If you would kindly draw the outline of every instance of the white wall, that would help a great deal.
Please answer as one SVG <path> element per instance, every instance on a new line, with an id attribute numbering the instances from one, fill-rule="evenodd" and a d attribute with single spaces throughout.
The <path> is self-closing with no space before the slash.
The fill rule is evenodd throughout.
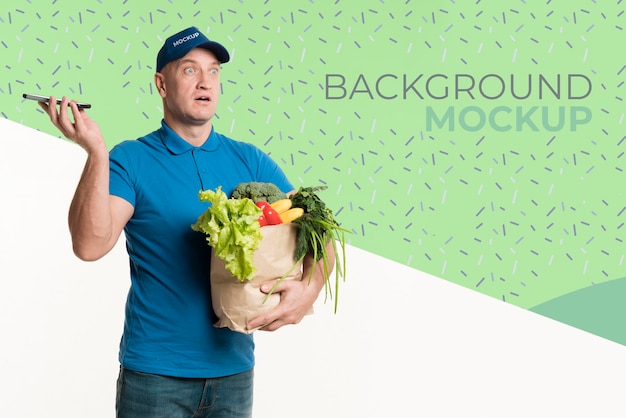
<path id="1" fill-rule="evenodd" d="M 454 417 L 624 417 L 622 401 L 626 383 L 625 347 L 351 247 L 348 253 L 348 280 L 341 289 L 339 312 L 332 314 L 332 304 L 319 301 L 316 313 L 299 324 L 273 333 L 256 332 L 257 350 L 255 417 Z M 113 417 L 117 350 L 123 318 L 123 305 L 128 284 L 126 260 L 122 242 L 104 259 L 94 263 L 83 263 L 72 256 L 66 222 L 67 208 L 86 157 L 78 146 L 0 118 L 0 208 L 0 323 L 3 336 L 0 348 L 0 417 Z"/>

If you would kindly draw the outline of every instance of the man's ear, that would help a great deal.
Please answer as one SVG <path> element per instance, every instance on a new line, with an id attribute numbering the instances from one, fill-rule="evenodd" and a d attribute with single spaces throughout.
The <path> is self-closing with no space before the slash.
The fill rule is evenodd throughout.
<path id="1" fill-rule="evenodd" d="M 154 78 L 154 82 L 157 89 L 161 97 L 164 98 L 166 93 L 165 80 L 165 79 L 162 73 L 156 72 Z"/>

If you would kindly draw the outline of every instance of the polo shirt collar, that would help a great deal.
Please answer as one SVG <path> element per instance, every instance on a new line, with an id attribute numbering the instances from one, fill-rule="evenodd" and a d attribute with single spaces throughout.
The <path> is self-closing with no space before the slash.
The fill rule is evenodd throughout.
<path id="1" fill-rule="evenodd" d="M 161 135 L 162 141 L 165 146 L 171 153 L 176 155 L 181 154 L 198 149 L 206 151 L 212 151 L 218 148 L 219 143 L 219 139 L 215 132 L 213 126 L 209 136 L 205 142 L 199 147 L 195 147 L 183 139 L 162 120 L 161 123 Z"/>

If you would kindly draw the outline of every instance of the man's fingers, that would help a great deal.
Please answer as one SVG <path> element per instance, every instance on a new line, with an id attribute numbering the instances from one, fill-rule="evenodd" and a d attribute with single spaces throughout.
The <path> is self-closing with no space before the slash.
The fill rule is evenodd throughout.
<path id="1" fill-rule="evenodd" d="M 247 326 L 249 329 L 253 329 L 258 328 L 258 329 L 267 330 L 268 328 L 276 325 L 280 318 L 280 313 L 275 311 L 276 307 L 275 309 L 259 317 L 254 318 L 249 322 Z"/>
<path id="2" fill-rule="evenodd" d="M 274 320 L 272 321 L 264 322 L 261 324 L 254 327 L 249 327 L 249 329 L 253 329 L 256 328 L 261 331 L 274 331 L 278 329 L 282 326 L 282 323 L 278 320 Z"/>
<path id="3" fill-rule="evenodd" d="M 43 102 L 37 102 L 38 105 L 47 113 L 49 113 L 49 105 L 47 103 Z"/>
<path id="4" fill-rule="evenodd" d="M 48 103 L 40 102 L 39 105 L 48 113 L 49 117 L 53 123 L 54 125 L 58 127 L 58 125 L 57 121 L 58 117 L 56 109 L 56 100 L 55 98 L 51 96 Z"/>
<path id="5" fill-rule="evenodd" d="M 52 96 L 51 96 L 48 104 L 42 103 L 45 107 L 46 105 L 46 110 L 52 122 L 58 129 L 62 129 L 59 122 L 59 115 L 57 109 L 57 99 Z"/>
<path id="6" fill-rule="evenodd" d="M 267 316 L 262 316 L 264 317 L 258 317 L 248 322 L 247 326 L 249 330 L 250 329 L 261 328 L 266 326 L 271 322 Z"/>
<path id="7" fill-rule="evenodd" d="M 68 127 L 72 125 L 72 122 L 70 121 L 68 109 L 69 109 L 68 102 L 68 100 L 66 96 L 64 96 L 61 101 L 59 112 L 59 120 L 62 126 L 67 129 Z"/>
<path id="8" fill-rule="evenodd" d="M 74 125 L 77 133 L 83 131 L 85 127 L 85 125 L 81 115 L 76 102 L 75 101 L 71 101 L 70 103 L 70 107 L 73 115 L 74 121 Z"/>
<path id="9" fill-rule="evenodd" d="M 57 123 L 55 124 L 68 139 L 75 140 L 79 130 L 85 127 L 82 123 L 77 106 L 75 102 L 70 102 L 66 96 L 64 96 L 60 104 L 60 108 L 57 114 L 56 108 L 51 110 L 53 114 L 58 115 Z M 70 117 L 70 110 L 73 115 L 73 121 Z"/>

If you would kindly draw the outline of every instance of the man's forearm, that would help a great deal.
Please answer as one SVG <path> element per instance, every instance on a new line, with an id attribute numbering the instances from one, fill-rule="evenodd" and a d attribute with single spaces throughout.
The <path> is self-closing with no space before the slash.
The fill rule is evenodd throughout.
<path id="1" fill-rule="evenodd" d="M 108 152 L 104 151 L 94 152 L 89 154 L 82 174 L 69 210 L 68 222 L 75 254 L 81 259 L 88 261 L 97 259 L 110 250 L 113 230 L 112 225 L 109 191 L 109 167 Z"/>
<path id="2" fill-rule="evenodd" d="M 329 277 L 333 270 L 335 265 L 335 256 L 333 242 L 329 241 L 326 246 L 327 259 L 322 258 L 316 262 L 312 253 L 306 255 L 303 261 L 303 280 L 305 280 L 316 289 L 316 294 L 318 294 L 324 286 L 326 279 Z"/>

